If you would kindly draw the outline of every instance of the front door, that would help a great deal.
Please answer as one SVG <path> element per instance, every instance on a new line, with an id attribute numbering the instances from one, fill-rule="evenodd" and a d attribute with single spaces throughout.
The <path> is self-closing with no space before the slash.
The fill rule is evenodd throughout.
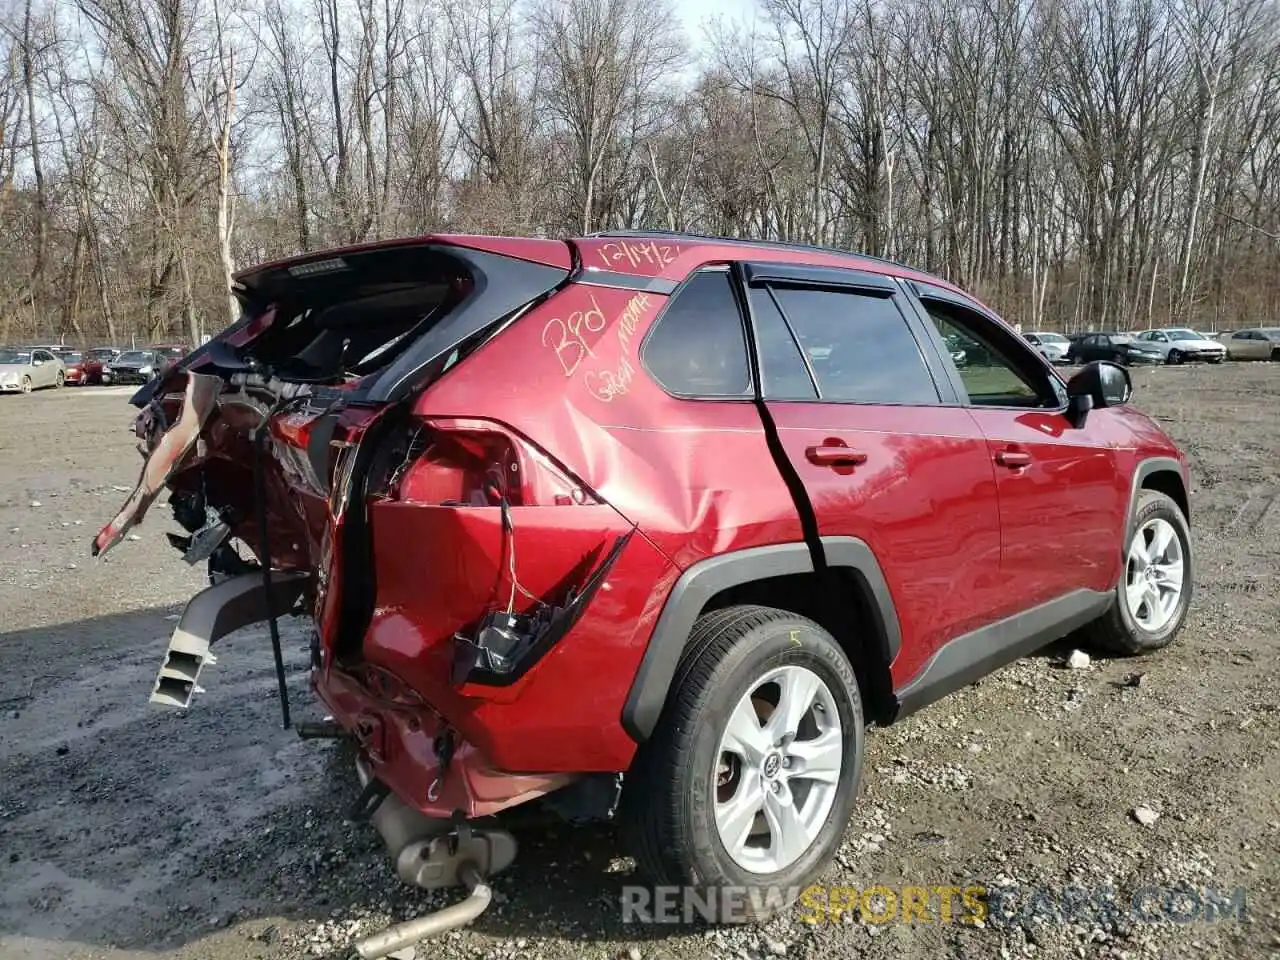
<path id="1" fill-rule="evenodd" d="M 968 410 L 954 403 L 954 390 L 926 361 L 921 346 L 925 325 L 910 310 L 902 311 L 902 291 L 893 279 L 841 270 L 770 269 L 769 265 L 749 264 L 747 295 L 760 358 L 762 395 L 784 451 L 802 481 L 821 536 L 852 536 L 870 545 L 884 573 L 898 613 L 904 644 L 891 669 L 895 686 L 911 678 L 943 643 L 996 620 L 1005 599 L 1000 587 L 1000 538 L 994 474 L 983 435 Z"/>
<path id="2" fill-rule="evenodd" d="M 1107 411 L 1096 411 L 1080 430 L 1067 420 L 1065 387 L 1038 355 L 975 305 L 941 288 L 916 284 L 920 306 L 944 339 L 958 338 L 983 360 L 954 368 L 971 411 L 986 438 L 998 489 L 1004 579 L 1023 610 L 1061 597 L 1082 586 L 1104 592 L 1113 582 L 1121 554 L 1119 542 L 1124 528 L 1123 504 L 1127 494 L 1104 423 Z"/>

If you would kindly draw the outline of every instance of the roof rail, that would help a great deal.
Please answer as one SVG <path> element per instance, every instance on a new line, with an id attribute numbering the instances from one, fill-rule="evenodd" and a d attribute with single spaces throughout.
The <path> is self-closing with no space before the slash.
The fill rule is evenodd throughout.
<path id="1" fill-rule="evenodd" d="M 584 235 L 583 239 L 604 238 L 634 238 L 657 237 L 682 238 L 690 240 L 748 245 L 781 249 L 842 255 L 875 262 L 919 273 L 924 272 L 901 262 L 848 249 L 780 240 L 763 240 L 656 228 L 652 229 L 628 229 L 595 232 Z"/>

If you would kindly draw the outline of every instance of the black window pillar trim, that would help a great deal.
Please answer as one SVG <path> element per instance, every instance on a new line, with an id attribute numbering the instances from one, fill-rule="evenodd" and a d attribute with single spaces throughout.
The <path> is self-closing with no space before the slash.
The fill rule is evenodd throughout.
<path id="1" fill-rule="evenodd" d="M 936 376 L 940 383 L 946 383 L 952 396 L 951 402 L 967 407 L 971 402 L 965 385 L 951 356 L 944 339 L 929 315 L 920 297 L 919 285 L 914 281 L 900 279 L 899 283 L 921 336 L 927 363 L 937 371 Z"/>
<path id="2" fill-rule="evenodd" d="M 813 569 L 821 571 L 826 569 L 826 560 L 820 537 L 816 513 L 803 480 L 786 449 L 765 397 L 760 359 L 760 343 L 758 327 L 751 303 L 743 263 L 736 260 L 729 265 L 729 275 L 735 301 L 744 330 L 751 376 L 754 384 L 754 403 L 760 418 L 767 448 L 778 472 L 791 497 L 804 540 L 809 550 Z"/>

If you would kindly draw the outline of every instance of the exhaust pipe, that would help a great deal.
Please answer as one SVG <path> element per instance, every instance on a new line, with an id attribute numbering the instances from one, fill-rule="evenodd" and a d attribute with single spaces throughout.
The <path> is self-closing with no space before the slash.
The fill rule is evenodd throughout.
<path id="1" fill-rule="evenodd" d="M 460 865 L 457 872 L 469 892 L 469 896 L 461 902 L 432 913 L 396 924 L 379 933 L 363 938 L 355 943 L 355 950 L 363 960 L 379 960 L 396 951 L 410 946 L 423 939 L 440 935 L 470 924 L 488 908 L 492 900 L 492 891 L 474 864 L 469 861 Z"/>
<path id="2" fill-rule="evenodd" d="M 466 899 L 449 907 L 396 924 L 355 942 L 355 950 L 363 960 L 379 960 L 420 940 L 446 933 L 471 923 L 489 907 L 493 894 L 485 878 L 510 866 L 516 854 L 516 840 L 507 830 L 473 828 L 469 823 L 432 818 L 405 804 L 385 787 L 372 793 L 383 795 L 366 817 L 383 839 L 400 880 L 423 889 L 440 889 L 461 884 L 469 892 Z M 357 773 L 366 790 L 380 785 L 363 759 L 357 759 Z"/>

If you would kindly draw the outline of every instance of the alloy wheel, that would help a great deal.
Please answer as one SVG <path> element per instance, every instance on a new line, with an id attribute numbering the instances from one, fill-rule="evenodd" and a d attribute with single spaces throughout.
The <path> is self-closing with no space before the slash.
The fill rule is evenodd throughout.
<path id="1" fill-rule="evenodd" d="M 32 382 L 29 376 L 24 376 L 21 381 L 21 393 L 28 394 L 32 392 Z"/>
<path id="2" fill-rule="evenodd" d="M 760 874 L 778 873 L 798 860 L 813 844 L 833 808 L 844 760 L 844 736 L 834 696 L 821 678 L 807 667 L 788 665 L 772 670 L 753 683 L 730 714 L 719 748 L 716 775 L 713 782 L 715 823 L 726 852 L 743 870 Z"/>
<path id="3" fill-rule="evenodd" d="M 1162 629 L 1173 619 L 1181 599 L 1184 587 L 1184 558 L 1182 544 L 1173 526 L 1165 519 L 1155 517 L 1145 523 L 1135 533 L 1128 549 L 1125 593 L 1128 610 L 1134 621 L 1145 630 L 1154 633 Z"/>

